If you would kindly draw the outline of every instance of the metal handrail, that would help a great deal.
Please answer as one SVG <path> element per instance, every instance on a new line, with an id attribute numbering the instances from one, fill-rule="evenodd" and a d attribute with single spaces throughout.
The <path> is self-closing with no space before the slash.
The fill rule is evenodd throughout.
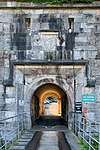
<path id="1" fill-rule="evenodd" d="M 27 114 L 25 113 L 20 113 L 20 114 L 9 117 L 8 118 L 0 119 L 0 123 L 5 120 L 6 120 L 17 117 L 20 115 Z"/>
<path id="2" fill-rule="evenodd" d="M 96 149 L 93 144 L 95 142 L 98 148 L 98 150 L 100 150 L 100 123 L 95 121 L 90 120 L 80 114 L 75 114 L 74 121 L 75 125 L 74 123 L 74 132 L 77 136 L 78 138 L 83 140 L 84 141 L 88 144 L 89 150 L 96 150 Z M 97 137 L 97 138 L 95 137 L 96 135 Z"/>
<path id="3" fill-rule="evenodd" d="M 27 130 L 26 125 L 26 113 L 22 113 L 8 118 L 1 119 L 0 122 L 0 150 L 9 150 L 9 149 L 16 140 Z"/>

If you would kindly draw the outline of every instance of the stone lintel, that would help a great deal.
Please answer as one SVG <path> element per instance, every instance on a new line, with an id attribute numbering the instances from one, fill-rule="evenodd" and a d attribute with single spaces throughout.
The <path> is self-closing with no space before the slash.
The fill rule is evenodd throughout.
<path id="1" fill-rule="evenodd" d="M 15 65 L 55 65 L 53 66 L 58 65 L 87 65 L 88 63 L 88 61 L 86 60 L 76 60 L 72 61 L 74 60 L 69 60 L 55 61 L 49 60 L 51 61 L 32 61 L 24 60 L 21 60 L 17 61 L 13 61 L 11 62 Z"/>
<path id="2" fill-rule="evenodd" d="M 67 66 L 65 65 L 75 66 L 80 66 L 81 65 L 86 66 L 86 69 L 88 65 L 88 61 L 86 60 L 76 60 L 72 61 L 74 60 L 66 61 L 41 61 L 43 62 L 39 61 L 33 61 L 21 60 L 19 61 L 14 61 L 10 62 L 12 63 L 12 68 L 10 68 L 10 74 L 9 79 L 5 81 L 4 80 L 4 85 L 7 86 L 13 86 L 13 74 L 11 72 L 13 72 L 13 65 L 23 65 L 21 66 L 26 65 L 24 66 L 28 65 L 32 65 L 36 66 L 37 65 L 38 66 L 40 65 L 43 66 L 41 65 L 52 66 L 50 65 L 55 66 L 59 66 L 57 65 L 62 66 Z M 88 76 L 88 72 L 86 70 L 86 76 Z M 12 74 L 12 76 L 10 75 Z"/>

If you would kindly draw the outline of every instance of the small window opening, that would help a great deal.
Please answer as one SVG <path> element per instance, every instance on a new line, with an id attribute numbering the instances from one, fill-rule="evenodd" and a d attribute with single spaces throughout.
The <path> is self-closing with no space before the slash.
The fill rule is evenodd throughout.
<path id="1" fill-rule="evenodd" d="M 74 29 L 74 18 L 68 18 L 68 24 L 69 22 L 68 27 L 69 32 L 72 32 Z"/>
<path id="2" fill-rule="evenodd" d="M 26 27 L 29 31 L 30 30 L 30 26 L 31 20 L 30 18 L 25 18 L 25 21 Z"/>

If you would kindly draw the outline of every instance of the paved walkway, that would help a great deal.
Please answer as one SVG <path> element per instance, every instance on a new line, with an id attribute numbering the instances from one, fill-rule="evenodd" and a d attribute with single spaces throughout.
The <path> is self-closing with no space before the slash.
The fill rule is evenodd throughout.
<path id="1" fill-rule="evenodd" d="M 65 134 L 61 131 L 37 131 L 33 138 L 32 139 L 27 145 L 25 150 L 71 150 L 70 146 L 67 141 L 65 137 Z"/>
<path id="2" fill-rule="evenodd" d="M 50 131 L 50 128 L 49 131 L 44 129 L 45 128 L 41 128 L 41 131 L 38 131 L 42 133 L 40 137 L 39 138 L 39 134 L 35 139 L 35 143 L 37 142 L 38 144 L 38 149 L 36 150 L 59 150 L 58 144 L 57 129 L 56 132 L 54 128 L 54 131 Z M 32 141 L 32 136 L 33 138 L 34 139 L 33 135 L 34 136 L 35 136 L 36 130 L 32 129 L 31 130 L 27 132 L 22 136 L 21 137 L 12 148 L 9 149 L 12 150 L 25 150 L 26 144 L 27 146 L 29 142 Z M 69 145 L 70 145 L 71 149 L 72 150 L 80 150 L 79 141 L 77 137 L 72 133 L 74 132 L 72 132 L 67 129 L 65 130 L 66 129 L 62 130 L 64 129 L 61 130 L 65 133 L 65 136 Z M 40 140 L 39 144 L 36 140 L 39 139 L 40 139 Z M 60 139 L 62 135 L 59 134 Z M 37 128 L 38 130 L 38 125 Z M 28 149 L 30 150 L 30 148 Z M 62 129 L 62 126 L 61 127 Z M 34 146 L 34 143 L 33 144 Z"/>
<path id="3" fill-rule="evenodd" d="M 72 133 L 74 132 L 69 131 L 66 126 L 66 122 L 59 116 L 43 116 L 41 117 L 35 121 L 35 124 L 32 129 L 24 134 L 21 138 L 17 140 L 16 144 L 9 150 L 69 150 L 71 146 L 71 149 L 72 150 L 80 150 L 77 137 Z M 70 146 L 68 146 L 69 144 Z M 66 147 L 67 145 L 67 149 Z"/>
<path id="4" fill-rule="evenodd" d="M 79 140 L 72 131 L 70 131 L 67 129 L 68 130 L 64 131 L 66 139 L 67 139 L 67 141 L 69 144 L 71 148 L 71 150 L 80 150 L 80 147 Z"/>
<path id="5" fill-rule="evenodd" d="M 43 134 L 39 143 L 39 146 L 37 150 L 59 150 L 58 143 L 58 139 L 57 135 L 55 131 L 43 131 Z"/>

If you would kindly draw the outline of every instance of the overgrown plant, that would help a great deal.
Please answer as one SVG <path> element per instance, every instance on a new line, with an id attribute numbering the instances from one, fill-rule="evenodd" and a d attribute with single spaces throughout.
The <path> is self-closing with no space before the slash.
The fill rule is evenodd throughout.
<path id="1" fill-rule="evenodd" d="M 81 149 L 81 150 L 85 149 L 83 150 L 89 150 L 89 146 L 84 140 L 80 139 Z M 96 150 L 98 150 L 98 144 L 93 138 L 92 140 L 92 147 Z M 97 134 L 93 136 L 95 137 L 94 138 L 98 141 L 99 139 L 99 135 Z"/>
<path id="2" fill-rule="evenodd" d="M 89 146 L 84 140 L 80 139 L 81 149 L 82 150 L 89 150 Z"/>
<path id="3" fill-rule="evenodd" d="M 51 4 L 60 5 L 68 3 L 90 3 L 94 0 L 15 0 L 18 2 L 31 2 L 39 4 Z"/>
<path id="4" fill-rule="evenodd" d="M 96 149 L 94 150 L 98 150 L 98 144 L 93 138 L 92 141 L 92 146 Z M 94 138 L 98 141 L 99 139 L 99 135 L 97 134 L 93 136 L 95 137 Z"/>

